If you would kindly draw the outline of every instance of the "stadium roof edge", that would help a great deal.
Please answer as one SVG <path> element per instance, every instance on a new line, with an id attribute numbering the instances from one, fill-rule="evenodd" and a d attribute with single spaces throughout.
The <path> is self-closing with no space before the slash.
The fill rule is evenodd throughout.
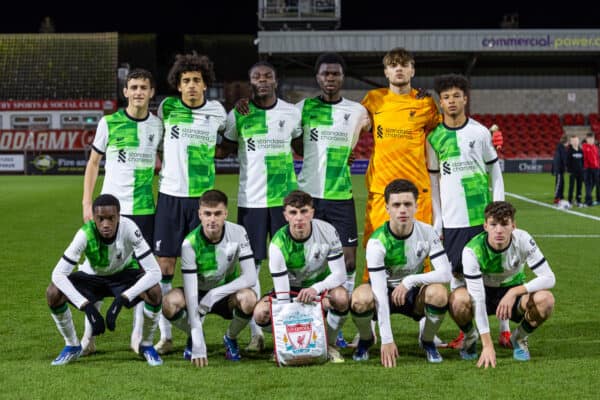
<path id="1" fill-rule="evenodd" d="M 485 52 L 489 53 L 504 52 L 527 52 L 531 53 L 566 52 L 600 53 L 600 30 L 547 30 L 543 29 L 527 30 L 403 30 L 359 31 L 259 31 L 256 40 L 259 54 L 311 54 L 332 51 L 343 53 L 364 53 L 385 52 L 394 47 L 404 47 L 416 53 L 439 52 Z"/>

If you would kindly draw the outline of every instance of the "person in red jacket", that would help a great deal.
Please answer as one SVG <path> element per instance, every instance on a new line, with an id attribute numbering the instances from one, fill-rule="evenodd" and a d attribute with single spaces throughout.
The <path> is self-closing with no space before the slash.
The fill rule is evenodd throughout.
<path id="1" fill-rule="evenodd" d="M 582 145 L 584 170 L 583 171 L 584 175 L 585 193 L 585 204 L 588 206 L 596 205 L 600 204 L 599 180 L 600 178 L 600 151 L 596 143 L 595 137 L 594 133 L 590 132 L 586 134 L 584 143 Z M 596 190 L 596 201 L 592 202 L 592 193 L 595 186 Z"/>

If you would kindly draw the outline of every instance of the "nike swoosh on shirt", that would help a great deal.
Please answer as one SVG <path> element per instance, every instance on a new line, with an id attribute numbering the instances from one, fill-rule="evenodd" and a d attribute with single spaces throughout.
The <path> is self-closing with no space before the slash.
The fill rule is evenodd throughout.
<path id="1" fill-rule="evenodd" d="M 351 238 L 353 239 L 348 239 L 348 243 L 353 243 L 357 241 L 359 239 L 357 238 Z"/>

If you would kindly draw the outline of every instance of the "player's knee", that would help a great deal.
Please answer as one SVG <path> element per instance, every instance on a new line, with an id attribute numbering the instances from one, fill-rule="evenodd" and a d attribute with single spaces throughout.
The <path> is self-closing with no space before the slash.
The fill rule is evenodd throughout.
<path id="1" fill-rule="evenodd" d="M 345 261 L 346 270 L 347 274 L 351 274 L 355 272 L 356 268 L 356 264 L 354 259 L 346 258 Z"/>
<path id="2" fill-rule="evenodd" d="M 351 302 L 351 308 L 353 312 L 360 314 L 370 311 L 374 308 L 374 302 L 373 295 L 370 289 L 370 285 L 361 285 L 353 292 Z"/>
<path id="3" fill-rule="evenodd" d="M 449 309 L 450 314 L 455 317 L 467 317 L 472 316 L 472 306 L 470 296 L 465 288 L 458 288 L 450 294 L 448 303 Z"/>
<path id="4" fill-rule="evenodd" d="M 334 309 L 340 312 L 344 312 L 348 310 L 350 299 L 347 291 L 342 287 L 337 287 L 329 292 L 329 300 L 331 304 Z"/>
<path id="5" fill-rule="evenodd" d="M 47 304 L 51 307 L 56 307 L 64 303 L 63 298 L 62 292 L 53 284 L 55 283 L 50 283 L 46 290 L 46 294 Z"/>
<path id="6" fill-rule="evenodd" d="M 167 295 L 162 298 L 162 312 L 164 316 L 168 319 L 173 318 L 178 311 L 180 307 L 179 308 L 178 294 L 176 290 L 171 290 Z"/>
<path id="7" fill-rule="evenodd" d="M 268 302 L 261 299 L 256 305 L 254 309 L 253 315 L 255 322 L 259 325 L 263 326 L 268 324 L 270 319 L 269 306 Z"/>
<path id="8" fill-rule="evenodd" d="M 533 314 L 539 317 L 539 323 L 549 318 L 554 308 L 555 300 L 553 295 L 550 291 L 542 290 L 533 294 L 533 304 L 532 306 L 533 310 L 529 311 Z"/>
<path id="9" fill-rule="evenodd" d="M 425 303 L 438 307 L 445 307 L 448 303 L 448 293 L 446 289 L 443 285 L 439 284 L 432 284 L 427 287 L 425 294 Z"/>
<path id="10" fill-rule="evenodd" d="M 173 275 L 175 270 L 176 258 L 170 257 L 157 257 L 157 261 L 160 267 L 162 275 Z"/>
<path id="11" fill-rule="evenodd" d="M 162 303 L 162 292 L 160 286 L 156 284 L 145 292 L 146 294 L 146 298 L 144 301 L 151 305 L 156 306 Z"/>
<path id="12" fill-rule="evenodd" d="M 256 295 L 253 290 L 249 289 L 242 289 L 236 293 L 237 306 L 243 313 L 248 315 L 252 313 L 256 305 Z"/>

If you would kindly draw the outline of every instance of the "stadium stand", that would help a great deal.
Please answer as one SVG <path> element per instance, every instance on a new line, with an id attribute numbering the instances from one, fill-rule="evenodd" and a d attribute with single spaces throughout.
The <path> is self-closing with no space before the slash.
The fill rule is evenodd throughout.
<path id="1" fill-rule="evenodd" d="M 94 99 L 115 99 L 117 90 L 115 77 L 118 59 L 118 33 L 93 33 L 94 34 L 0 34 L 0 50 L 2 54 L 0 58 L 0 96 L 2 100 Z"/>
<path id="2" fill-rule="evenodd" d="M 552 157 L 556 144 L 565 131 L 561 121 L 565 120 L 566 114 L 562 118 L 557 114 L 474 114 L 470 116 L 488 127 L 496 123 L 504 134 L 504 146 L 501 157 L 508 159 L 523 159 L 527 158 L 540 159 L 548 159 Z M 371 155 L 373 140 L 372 135 L 363 135 L 358 142 L 354 152 L 357 159 L 363 158 L 368 159 Z M 600 118 L 596 113 L 589 121 L 595 121 L 596 127 L 600 130 Z M 567 121 L 576 121 L 583 125 L 586 121 L 581 122 L 579 117 L 572 115 Z"/>
<path id="3" fill-rule="evenodd" d="M 590 114 L 589 113 L 588 119 L 591 131 L 593 131 L 596 135 L 596 139 L 600 138 L 600 114 L 594 113 Z"/>

